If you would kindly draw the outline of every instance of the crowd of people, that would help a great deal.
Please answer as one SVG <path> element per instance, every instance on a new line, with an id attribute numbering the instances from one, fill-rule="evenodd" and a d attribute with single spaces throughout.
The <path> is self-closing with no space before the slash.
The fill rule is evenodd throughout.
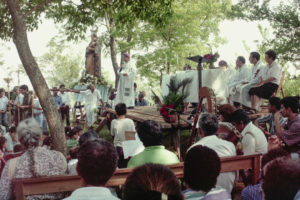
<path id="1" fill-rule="evenodd" d="M 38 103 L 28 93 L 28 87 L 20 86 L 21 95 L 17 94 L 14 101 L 5 100 L 4 90 L 0 90 L 1 121 L 4 125 L 6 134 L 0 137 L 0 157 L 1 161 L 0 182 L 0 199 L 7 200 L 12 199 L 14 195 L 12 180 L 16 178 L 27 178 L 60 175 L 80 175 L 82 182 L 82 186 L 71 193 L 58 193 L 26 196 L 26 199 L 65 199 L 69 200 L 84 199 L 118 199 L 133 200 L 137 199 L 156 200 L 227 200 L 231 199 L 234 192 L 235 183 L 252 174 L 250 170 L 221 173 L 221 158 L 239 155 L 262 154 L 260 178 L 256 185 L 251 185 L 244 181 L 246 187 L 241 191 L 241 200 L 295 200 L 300 199 L 300 130 L 299 99 L 295 97 L 285 97 L 281 99 L 273 96 L 279 76 L 278 65 L 273 63 L 275 58 L 272 51 L 266 51 L 266 59 L 268 65 L 265 69 L 259 68 L 259 57 L 256 52 L 250 54 L 250 61 L 254 64 L 252 78 L 242 82 L 230 86 L 231 98 L 241 99 L 237 95 L 248 94 L 251 102 L 243 107 L 237 104 L 226 104 L 218 106 L 218 114 L 208 113 L 201 113 L 197 123 L 200 139 L 187 149 L 183 157 L 183 167 L 184 176 L 182 180 L 178 180 L 173 172 L 166 166 L 179 163 L 181 158 L 164 146 L 162 142 L 164 137 L 161 124 L 156 121 L 148 120 L 136 124 L 133 120 L 126 117 L 127 109 L 132 107 L 136 100 L 143 104 L 143 96 L 137 98 L 130 96 L 130 106 L 121 101 L 114 106 L 116 118 L 111 121 L 110 128 L 111 142 L 102 138 L 90 127 L 94 117 L 94 105 L 101 102 L 101 96 L 93 84 L 86 90 L 66 90 L 64 85 L 52 89 L 54 101 L 61 115 L 61 119 L 66 121 L 65 133 L 66 139 L 66 156 L 59 152 L 51 149 L 51 136 L 43 127 L 43 111 Z M 87 101 L 85 106 L 87 114 L 88 129 L 77 122 L 71 126 L 69 117 L 70 101 L 68 97 L 68 92 L 76 92 L 84 95 Z M 119 168 L 133 168 L 121 190 L 104 186 Z M 250 110 L 257 110 L 257 101 L 261 97 L 269 100 L 268 114 L 253 120 Z M 10 127 L 6 126 L 3 111 L 8 112 L 6 107 L 9 103 L 14 106 L 14 124 Z M 238 57 L 237 64 L 239 73 L 243 73 L 244 58 Z M 129 76 L 130 71 L 119 71 Z M 266 90 L 270 90 L 268 95 L 262 92 Z M 260 76 L 260 71 L 265 71 Z"/>

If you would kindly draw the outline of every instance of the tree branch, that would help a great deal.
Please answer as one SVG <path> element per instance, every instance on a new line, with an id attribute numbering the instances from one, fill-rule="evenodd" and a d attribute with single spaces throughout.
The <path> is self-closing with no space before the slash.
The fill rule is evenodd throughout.
<path id="1" fill-rule="evenodd" d="M 24 14 L 25 19 L 26 18 L 35 11 L 37 10 L 41 10 L 42 9 L 48 4 L 56 0 L 45 0 L 44 2 L 34 7 Z"/>

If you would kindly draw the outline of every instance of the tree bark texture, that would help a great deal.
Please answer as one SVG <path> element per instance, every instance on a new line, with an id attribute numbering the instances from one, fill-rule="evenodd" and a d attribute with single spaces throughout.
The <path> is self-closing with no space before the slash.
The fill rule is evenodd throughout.
<path id="1" fill-rule="evenodd" d="M 117 60 L 117 52 L 116 48 L 115 39 L 113 36 L 110 36 L 110 51 L 112 63 L 115 74 L 116 79 L 115 80 L 115 88 L 119 87 L 118 86 L 119 78 L 118 72 L 117 72 L 119 68 Z"/>
<path id="2" fill-rule="evenodd" d="M 11 14 L 13 23 L 13 40 L 15 44 L 20 58 L 27 74 L 38 97 L 39 97 L 40 103 L 45 113 L 50 130 L 51 135 L 53 143 L 53 149 L 62 152 L 65 156 L 66 152 L 66 144 L 63 125 L 61 119 L 46 82 L 31 52 L 28 41 L 26 25 L 24 15 L 20 9 L 20 5 L 18 0 L 5 0 Z"/>

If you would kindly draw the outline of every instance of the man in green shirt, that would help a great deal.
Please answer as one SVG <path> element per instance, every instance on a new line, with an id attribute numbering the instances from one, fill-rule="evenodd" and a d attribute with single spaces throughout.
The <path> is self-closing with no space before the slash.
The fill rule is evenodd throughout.
<path id="1" fill-rule="evenodd" d="M 147 163 L 151 163 L 167 165 L 172 164 L 179 163 L 179 159 L 178 158 L 173 152 L 166 150 L 164 146 L 161 143 L 162 137 L 163 139 L 161 125 L 156 122 L 151 120 L 147 120 L 140 124 L 137 128 L 138 135 L 140 139 L 145 147 L 145 150 L 131 158 L 129 162 L 127 167 L 130 168 L 136 167 Z"/>

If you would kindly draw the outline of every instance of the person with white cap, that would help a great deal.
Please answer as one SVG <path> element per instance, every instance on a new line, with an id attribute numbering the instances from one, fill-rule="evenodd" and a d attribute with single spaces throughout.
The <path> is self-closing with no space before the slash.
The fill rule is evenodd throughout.
<path id="1" fill-rule="evenodd" d="M 115 106 L 119 103 L 125 103 L 128 108 L 130 108 L 134 107 L 135 103 L 134 79 L 135 78 L 136 70 L 131 64 L 130 66 L 130 56 L 127 52 L 123 54 L 124 58 L 124 63 L 122 63 L 120 68 L 118 71 L 119 77 L 120 75 L 116 98 L 114 104 Z"/>

